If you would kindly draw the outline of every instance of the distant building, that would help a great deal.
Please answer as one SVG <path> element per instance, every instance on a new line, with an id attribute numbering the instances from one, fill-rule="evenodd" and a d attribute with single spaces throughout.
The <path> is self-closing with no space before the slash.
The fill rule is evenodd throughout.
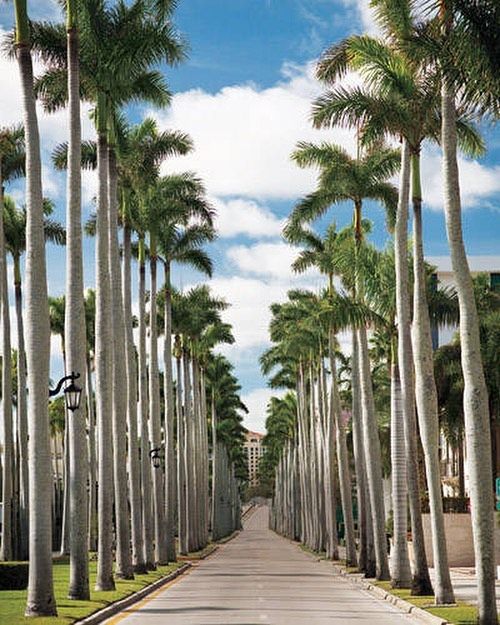
<path id="1" fill-rule="evenodd" d="M 248 431 L 247 429 L 245 436 L 245 441 L 244 446 L 247 456 L 247 460 L 249 483 L 250 486 L 257 486 L 259 482 L 258 475 L 259 461 L 263 453 L 262 441 L 264 435 L 256 432 Z"/>
<path id="2" fill-rule="evenodd" d="M 456 450 L 452 449 L 441 432 L 440 439 L 443 485 L 444 496 L 454 496 L 458 483 L 458 470 L 459 457 Z M 500 293 L 500 256 L 496 255 L 468 256 L 469 269 L 473 276 L 484 272 L 489 275 L 491 288 Z M 443 287 L 455 287 L 455 282 L 450 257 L 446 256 L 426 257 L 427 262 L 435 267 L 436 271 L 433 275 L 433 281 L 436 287 L 439 285 Z M 494 475 L 500 476 L 500 424 L 492 423 L 491 429 L 492 443 L 492 459 Z M 442 345 L 449 343 L 458 328 L 454 326 L 448 326 L 441 328 L 435 326 L 431 328 L 433 347 L 435 349 Z M 466 494 L 469 495 L 469 479 L 467 463 L 467 453 L 464 441 L 463 450 L 463 457 L 465 461 L 465 475 L 463 476 Z"/>
<path id="3" fill-rule="evenodd" d="M 496 255 L 487 255 L 479 256 L 468 256 L 468 260 L 470 271 L 473 276 L 482 273 L 489 273 L 492 290 L 500 291 L 500 256 Z M 436 271 L 433 275 L 433 282 L 437 288 L 438 284 L 443 287 L 454 287 L 455 283 L 450 256 L 431 256 L 425 259 L 431 265 L 436 266 Z M 456 327 L 446 327 L 442 328 L 432 327 L 432 334 L 433 348 L 436 349 L 441 345 L 448 343 L 457 329 Z"/>

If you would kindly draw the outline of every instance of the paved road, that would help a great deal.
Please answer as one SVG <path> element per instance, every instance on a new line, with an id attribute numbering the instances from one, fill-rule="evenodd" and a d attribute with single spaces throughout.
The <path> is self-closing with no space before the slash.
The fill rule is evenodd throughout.
<path id="1" fill-rule="evenodd" d="M 333 573 L 332 567 L 326 562 L 318 562 L 287 540 L 276 535 L 267 528 L 267 508 L 262 507 L 256 510 L 246 522 L 244 531 L 236 538 L 219 549 L 219 551 L 155 596 L 136 608 L 132 607 L 107 621 L 107 625 L 174 625 L 343 625 L 350 623 L 357 625 L 408 625 L 417 623 L 414 618 L 402 614 L 386 602 L 375 598 L 361 588 Z"/>

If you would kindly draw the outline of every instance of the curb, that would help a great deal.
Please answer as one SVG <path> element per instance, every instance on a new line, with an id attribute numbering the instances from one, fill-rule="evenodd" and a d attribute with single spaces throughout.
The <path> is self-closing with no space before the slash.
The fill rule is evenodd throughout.
<path id="1" fill-rule="evenodd" d="M 168 575 L 152 583 L 138 591 L 101 609 L 82 619 L 73 622 L 73 625 L 95 625 L 102 622 L 134 604 L 153 592 L 185 573 L 191 566 L 191 562 L 187 562 Z"/>
<path id="2" fill-rule="evenodd" d="M 414 605 L 409 602 L 394 595 L 375 585 L 363 577 L 349 574 L 344 571 L 339 565 L 333 565 L 336 572 L 344 578 L 362 586 L 368 592 L 378 598 L 389 602 L 399 610 L 404 613 L 413 615 L 422 622 L 431 625 L 450 625 L 448 621 L 425 610 Z"/>

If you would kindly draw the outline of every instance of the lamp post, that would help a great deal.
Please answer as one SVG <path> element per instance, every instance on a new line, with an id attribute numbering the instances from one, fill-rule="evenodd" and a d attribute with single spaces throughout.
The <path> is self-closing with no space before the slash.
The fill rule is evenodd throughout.
<path id="1" fill-rule="evenodd" d="M 161 466 L 162 462 L 162 458 L 160 454 L 161 448 L 162 447 L 160 447 L 149 450 L 149 454 L 150 458 L 153 468 L 157 469 L 162 467 Z"/>
<path id="2" fill-rule="evenodd" d="M 66 408 L 72 412 L 76 410 L 80 407 L 80 404 L 82 389 L 73 382 L 80 377 L 80 373 L 71 372 L 73 373 L 67 375 L 60 379 L 57 385 L 54 389 L 49 389 L 49 397 L 53 397 L 59 394 L 64 384 L 69 381 L 69 384 L 66 385 L 64 389 L 65 402 Z"/>

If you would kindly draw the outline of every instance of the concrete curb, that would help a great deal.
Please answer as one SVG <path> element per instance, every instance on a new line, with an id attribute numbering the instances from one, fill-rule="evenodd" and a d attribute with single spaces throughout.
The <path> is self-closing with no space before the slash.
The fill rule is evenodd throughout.
<path id="1" fill-rule="evenodd" d="M 336 572 L 344 578 L 362 586 L 367 591 L 371 594 L 380 599 L 387 601 L 393 605 L 403 613 L 410 614 L 428 625 L 450 625 L 449 622 L 438 616 L 436 616 L 425 610 L 414 605 L 407 601 L 396 596 L 380 587 L 375 585 L 364 577 L 357 575 L 346 573 L 344 569 L 337 565 L 333 565 Z"/>
<path id="2" fill-rule="evenodd" d="M 129 607 L 178 577 L 183 574 L 192 566 L 191 562 L 187 562 L 168 575 L 152 583 L 138 591 L 101 609 L 82 619 L 74 621 L 73 625 L 95 625 L 102 622 Z"/>

